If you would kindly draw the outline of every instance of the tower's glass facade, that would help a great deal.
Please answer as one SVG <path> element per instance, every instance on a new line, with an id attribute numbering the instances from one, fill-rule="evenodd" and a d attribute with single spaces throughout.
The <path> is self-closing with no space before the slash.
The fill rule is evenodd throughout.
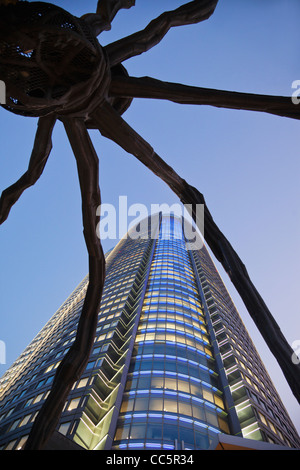
<path id="1" fill-rule="evenodd" d="M 299 437 L 269 377 L 230 297 L 205 247 L 195 251 L 187 250 L 182 221 L 179 217 L 159 217 L 149 226 L 141 223 L 139 237 L 130 233 L 107 255 L 107 273 L 94 347 L 86 370 L 70 392 L 57 431 L 85 449 L 208 449 L 215 436 L 224 433 L 296 448 L 300 448 Z M 20 449 L 26 440 L 35 417 L 50 389 L 57 366 L 75 338 L 76 328 L 88 282 L 87 277 L 78 287 L 3 377 L 0 382 L 0 449 Z"/>
<path id="2" fill-rule="evenodd" d="M 114 448 L 159 448 L 174 449 L 174 445 L 178 448 L 208 448 L 210 435 L 221 431 L 228 432 L 227 415 L 218 381 L 218 375 L 212 353 L 209 337 L 192 266 L 182 233 L 181 221 L 173 218 L 170 225 L 163 222 L 154 252 L 141 314 L 115 435 Z"/>

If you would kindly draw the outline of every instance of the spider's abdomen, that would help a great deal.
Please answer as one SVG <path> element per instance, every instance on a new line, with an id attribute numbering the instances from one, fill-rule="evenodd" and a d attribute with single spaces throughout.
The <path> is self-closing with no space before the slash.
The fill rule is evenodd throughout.
<path id="1" fill-rule="evenodd" d="M 53 111 L 61 114 L 73 112 L 77 113 L 87 107 L 87 98 L 92 98 L 97 88 L 97 99 L 104 95 L 109 82 L 109 69 L 102 49 L 97 40 L 84 20 L 77 18 L 60 8 L 51 4 L 39 2 L 21 2 L 14 5 L 0 7 L 0 79 L 6 83 L 7 97 L 6 108 L 18 114 L 34 116 L 41 116 Z"/>

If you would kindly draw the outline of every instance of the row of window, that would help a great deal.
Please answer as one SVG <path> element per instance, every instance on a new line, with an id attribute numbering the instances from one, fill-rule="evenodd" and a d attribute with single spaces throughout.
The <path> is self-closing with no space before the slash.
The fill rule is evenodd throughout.
<path id="1" fill-rule="evenodd" d="M 149 331 L 165 329 L 169 331 L 183 332 L 205 339 L 207 343 L 209 342 L 207 330 L 205 326 L 195 322 L 191 326 L 188 321 L 183 321 L 178 319 L 172 321 L 169 317 L 168 319 L 162 318 L 157 317 L 156 319 L 145 319 L 142 317 L 139 325 L 138 330 L 142 332 L 149 332 Z"/>
<path id="2" fill-rule="evenodd" d="M 220 431 L 212 426 L 205 425 L 201 422 L 184 417 L 170 414 L 158 413 L 149 413 L 144 416 L 136 416 L 130 423 L 119 421 L 114 440 L 115 446 L 121 449 L 128 445 L 129 448 L 134 448 L 137 444 L 131 441 L 137 440 L 144 443 L 153 441 L 160 444 L 167 443 L 175 447 L 179 441 L 181 448 L 188 449 L 208 449 L 211 441 L 211 437 Z M 143 422 L 138 421 L 143 420 Z"/>
<path id="3" fill-rule="evenodd" d="M 174 390 L 150 388 L 150 390 L 142 389 L 131 390 L 124 395 L 124 398 L 122 403 L 121 412 L 142 411 L 149 410 L 158 411 L 173 412 L 187 415 L 205 421 L 205 409 L 212 413 L 212 410 L 217 411 L 222 417 L 226 416 L 223 410 L 224 404 L 222 399 L 217 393 L 213 393 L 203 387 L 202 390 L 202 397 L 200 398 L 194 395 L 190 395 L 179 390 Z"/>
<path id="4" fill-rule="evenodd" d="M 168 333 L 167 331 L 156 331 L 146 333 L 141 333 L 136 336 L 136 343 L 143 342 L 159 341 L 175 343 L 180 343 L 197 349 L 204 352 L 208 355 L 212 357 L 212 354 L 208 342 L 204 337 L 203 339 L 198 337 L 180 332 L 172 332 Z"/>
<path id="5" fill-rule="evenodd" d="M 153 371 L 135 371 L 129 374 L 125 389 L 129 391 L 140 389 L 144 390 L 157 389 L 160 391 L 164 389 L 167 390 L 186 393 L 187 394 L 210 402 L 223 407 L 223 403 L 220 399 L 219 390 L 214 386 L 208 382 L 180 373 L 169 371 L 151 370 Z"/>
<path id="6" fill-rule="evenodd" d="M 216 379 L 217 374 L 207 366 L 207 361 L 204 360 L 197 363 L 188 359 L 176 356 L 172 356 L 168 354 L 167 356 L 159 355 L 135 355 L 132 359 L 129 371 L 143 371 L 158 370 L 174 372 L 184 374 L 207 381 L 211 384 L 211 376 Z"/>
<path id="7" fill-rule="evenodd" d="M 184 309 L 176 309 L 176 311 L 172 310 L 158 311 L 148 311 L 146 307 L 143 307 L 142 312 L 141 318 L 141 322 L 149 322 L 164 320 L 170 321 L 174 321 L 178 323 L 190 325 L 203 329 L 203 331 L 207 332 L 206 326 L 203 318 L 193 312 L 188 312 Z"/>

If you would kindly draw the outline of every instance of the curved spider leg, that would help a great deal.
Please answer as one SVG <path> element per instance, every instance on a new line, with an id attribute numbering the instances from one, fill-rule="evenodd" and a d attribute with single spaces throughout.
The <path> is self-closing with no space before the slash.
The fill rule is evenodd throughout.
<path id="1" fill-rule="evenodd" d="M 100 15 L 103 19 L 111 23 L 118 12 L 119 10 L 124 9 L 128 9 L 135 5 L 135 0 L 98 0 L 96 13 Z"/>
<path id="2" fill-rule="evenodd" d="M 100 241 L 95 230 L 100 219 L 96 214 L 101 202 L 98 175 L 98 158 L 89 136 L 83 120 L 77 119 L 64 119 L 64 125 L 76 159 L 82 198 L 82 206 L 84 235 L 89 256 L 89 282 L 77 330 L 75 341 L 65 356 L 57 369 L 52 388 L 34 423 L 25 447 L 26 450 L 39 450 L 43 448 L 54 431 L 59 419 L 69 393 L 75 381 L 79 379 L 85 368 L 93 345 L 97 324 L 99 309 L 105 277 L 105 258 Z"/>
<path id="3" fill-rule="evenodd" d="M 167 33 L 171 27 L 180 26 L 198 23 L 208 19 L 213 13 L 219 0 L 194 0 L 174 10 L 162 13 L 159 17 L 151 21 L 145 29 L 112 43 L 104 47 L 109 59 L 110 65 L 113 66 L 127 59 L 145 52 L 159 43 Z"/>
<path id="4" fill-rule="evenodd" d="M 52 133 L 54 125 L 56 121 L 56 117 L 52 115 L 45 117 L 41 117 L 38 122 L 38 126 L 36 134 L 33 148 L 27 171 L 23 174 L 19 180 L 3 191 L 0 200 L 0 224 L 2 224 L 7 218 L 12 207 L 17 201 L 26 188 L 33 186 L 40 177 L 43 171 L 52 148 Z"/>
<path id="5" fill-rule="evenodd" d="M 208 105 L 221 108 L 245 110 L 263 112 L 279 116 L 300 119 L 300 108 L 293 103 L 291 97 L 273 96 L 226 91 L 185 85 L 167 82 L 162 81 L 148 77 L 136 78 L 138 77 L 117 76 L 112 78 L 109 93 L 111 97 L 136 98 L 144 98 L 161 99 L 170 101 L 181 104 Z"/>
<path id="6" fill-rule="evenodd" d="M 208 209 L 203 196 L 198 190 L 191 186 L 155 153 L 151 146 L 127 124 L 107 102 L 93 116 L 94 121 L 102 134 L 118 144 L 126 151 L 133 155 L 168 185 L 180 199 L 183 204 L 192 206 L 192 216 L 197 224 L 196 209 L 197 204 L 204 204 L 204 216 L 205 240 L 218 260 L 225 269 L 240 295 L 249 313 L 279 364 L 296 398 L 300 403 L 300 364 L 293 364 L 291 359 L 293 350 L 286 340 L 263 300 L 250 279 L 246 269 L 239 257 L 214 221 Z"/>
<path id="7" fill-rule="evenodd" d="M 114 18 L 120 9 L 128 9 L 135 5 L 135 0 L 99 0 L 97 6 L 96 14 L 91 13 L 83 15 L 82 17 L 90 26 L 92 28 L 95 35 L 98 36 L 101 32 L 106 31 L 111 29 L 111 24 Z"/>

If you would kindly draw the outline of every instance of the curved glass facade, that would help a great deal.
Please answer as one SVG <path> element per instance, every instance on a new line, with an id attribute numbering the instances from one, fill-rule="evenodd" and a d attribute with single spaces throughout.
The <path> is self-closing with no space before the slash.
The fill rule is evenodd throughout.
<path id="1" fill-rule="evenodd" d="M 118 449 L 133 448 L 196 449 L 207 449 L 214 434 L 221 432 L 229 432 L 228 423 L 211 348 L 209 337 L 189 254 L 186 248 L 180 219 L 163 219 L 152 262 L 129 371 L 116 431 L 113 448 Z"/>

